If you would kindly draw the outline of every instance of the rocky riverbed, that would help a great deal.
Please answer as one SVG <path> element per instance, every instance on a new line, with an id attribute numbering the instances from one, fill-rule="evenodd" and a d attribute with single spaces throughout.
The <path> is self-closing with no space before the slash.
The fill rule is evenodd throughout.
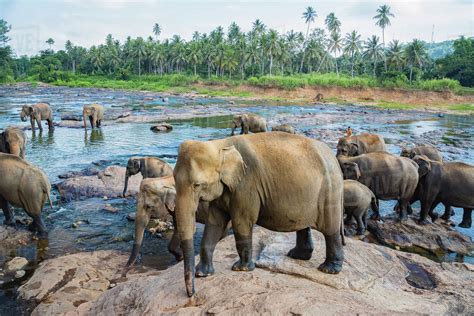
<path id="1" fill-rule="evenodd" d="M 198 282 L 209 291 L 205 301 L 188 302 L 183 295 L 182 268 L 165 249 L 170 233 L 151 229 L 146 234 L 139 266 L 153 273 L 173 266 L 150 281 L 137 269 L 137 283 L 117 281 L 118 294 L 109 289 L 116 280 L 115 271 L 125 262 L 133 240 L 134 222 L 127 220 L 135 210 L 135 195 L 140 181 L 140 175 L 131 177 L 129 187 L 130 196 L 125 199 L 120 196 L 123 188 L 124 168 L 129 157 L 139 155 L 154 155 L 174 165 L 179 144 L 186 139 L 203 140 L 221 138 L 230 134 L 229 124 L 233 113 L 254 112 L 267 118 L 269 125 L 290 124 L 296 128 L 297 133 L 320 139 L 333 148 L 347 126 L 351 126 L 355 133 L 368 132 L 381 133 L 387 141 L 389 151 L 398 155 L 401 146 L 427 144 L 437 146 L 447 161 L 459 160 L 474 164 L 474 117 L 449 115 L 423 111 L 386 110 L 364 106 L 327 104 L 310 104 L 239 100 L 198 97 L 194 95 L 165 95 L 157 93 L 78 88 L 13 86 L 0 88 L 0 129 L 13 124 L 28 130 L 29 123 L 19 122 L 18 109 L 24 104 L 45 101 L 52 104 L 56 126 L 54 133 L 33 134 L 28 131 L 27 159 L 44 170 L 53 185 L 54 208 L 45 207 L 43 215 L 49 232 L 48 240 L 39 240 L 26 229 L 30 219 L 22 211 L 17 210 L 17 230 L 0 224 L 0 267 L 18 256 L 28 260 L 24 275 L 17 277 L 0 273 L 0 312 L 28 313 L 39 303 L 36 313 L 43 314 L 49 311 L 90 310 L 108 312 L 124 308 L 129 296 L 122 294 L 137 288 L 137 293 L 145 293 L 140 282 L 152 282 L 154 291 L 144 306 L 165 311 L 169 306 L 149 305 L 153 296 L 161 297 L 174 306 L 190 308 L 180 311 L 233 311 L 229 306 L 233 293 L 219 303 L 211 299 L 212 287 L 218 283 L 242 286 L 248 276 L 233 280 L 234 274 L 225 267 L 220 270 L 222 279 L 214 277 Z M 399 268 L 400 257 L 413 256 L 406 251 L 419 253 L 442 264 L 413 255 L 417 262 L 437 273 L 443 269 L 460 273 L 447 288 L 460 297 L 472 297 L 472 293 L 460 290 L 464 281 L 472 280 L 469 262 L 473 264 L 472 247 L 473 229 L 458 228 L 462 211 L 457 209 L 451 223 L 438 220 L 435 224 L 421 227 L 411 221 L 402 228 L 391 222 L 392 202 L 382 202 L 381 207 L 385 222 L 372 222 L 365 237 L 350 242 L 349 246 L 357 245 L 357 251 L 382 249 L 391 255 L 386 259 Z M 379 302 L 368 303 L 370 297 L 362 299 L 346 289 L 335 298 L 335 312 L 363 312 L 359 307 L 365 304 L 386 313 L 418 313 L 423 310 L 399 302 L 400 307 L 384 306 Z M 82 105 L 94 102 L 104 104 L 107 115 L 101 130 L 83 130 L 81 120 Z M 61 259 L 76 255 L 87 264 L 78 268 L 70 281 L 61 283 L 64 270 L 58 268 L 54 275 L 46 273 L 42 265 L 57 260 L 59 265 L 68 266 L 76 259 Z M 16 300 L 18 287 L 26 282 L 30 285 L 38 280 L 52 280 L 49 284 L 41 284 L 37 290 L 43 288 L 42 296 L 22 294 L 21 298 L 33 305 L 19 304 Z M 307 296 L 291 281 L 296 294 L 308 308 L 328 306 L 317 303 L 323 295 L 313 294 Z M 272 237 L 264 241 L 268 250 L 281 243 L 290 243 L 291 236 L 269 233 Z M 174 126 L 170 133 L 153 133 L 149 127 L 165 121 Z M 89 269 L 100 281 L 87 283 L 94 289 L 81 288 L 82 276 Z M 172 294 L 159 293 L 159 287 L 170 278 L 174 274 Z M 463 300 L 456 306 L 449 298 L 447 304 L 433 310 L 443 312 L 449 304 L 464 314 Z M 346 296 L 355 300 L 354 310 L 344 309 L 342 299 Z M 248 296 L 264 297 L 258 291 L 265 288 L 264 283 L 257 283 Z M 287 279 L 291 273 L 281 272 L 275 276 L 276 287 Z M 262 311 L 278 301 L 285 301 L 285 295 L 279 300 L 256 303 Z M 77 302 L 61 303 L 59 297 L 69 297 L 78 296 Z M 273 275 L 264 268 L 248 275 L 265 274 L 265 278 Z M 123 302 L 108 297 L 110 292 L 125 298 Z M 419 279 L 430 283 L 429 274 L 421 273 Z M 278 262 L 291 260 L 281 251 Z M 203 228 L 198 226 L 196 247 Z M 95 263 L 101 260 L 109 262 L 102 266 Z M 420 299 L 420 306 L 432 307 Z M 143 311 L 138 308 L 129 311 L 137 314 Z M 237 254 L 233 250 L 224 261 Z M 322 258 L 314 257 L 314 267 Z M 336 294 L 322 291 L 329 298 Z M 403 274 L 409 270 L 393 268 Z M 349 270 L 352 274 L 353 263 L 348 263 Z M 416 287 L 410 295 L 418 295 Z M 315 286 L 316 291 L 321 291 L 320 284 Z M 370 243 L 378 243 L 386 246 L 375 246 Z M 263 241 L 256 238 L 255 245 Z M 382 260 L 376 264 L 389 264 Z M 232 241 L 225 241 L 228 248 Z M 268 291 L 276 293 L 271 286 Z"/>

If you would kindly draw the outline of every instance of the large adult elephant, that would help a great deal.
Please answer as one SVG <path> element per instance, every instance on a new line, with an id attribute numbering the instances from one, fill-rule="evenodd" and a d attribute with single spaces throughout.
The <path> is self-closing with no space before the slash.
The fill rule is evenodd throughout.
<path id="1" fill-rule="evenodd" d="M 397 200 L 400 206 L 400 220 L 407 220 L 407 209 L 417 187 L 419 178 L 418 173 L 418 165 L 410 159 L 403 157 L 399 157 L 386 152 L 375 152 L 353 157 L 340 156 L 338 159 L 345 179 L 356 180 L 368 187 L 375 195 L 377 199 L 386 200 Z M 378 212 L 374 212 L 373 218 L 379 218 Z"/>
<path id="2" fill-rule="evenodd" d="M 297 231 L 296 245 L 288 254 L 291 258 L 309 260 L 313 251 L 311 227 L 323 233 L 326 241 L 326 259 L 318 268 L 325 273 L 339 273 L 343 263 L 342 239 L 343 235 L 343 180 L 340 168 L 330 149 L 324 143 L 301 136 L 280 132 L 273 132 L 238 136 L 206 142 L 192 141 L 183 142 L 180 146 L 174 173 L 176 182 L 176 217 L 184 258 L 185 282 L 188 296 L 192 296 L 194 292 L 194 275 L 204 277 L 214 273 L 212 258 L 216 244 L 231 219 L 239 258 L 231 268 L 235 271 L 251 271 L 256 267 L 252 259 L 252 229 L 254 224 L 276 231 L 286 232 Z M 195 228 L 195 214 L 199 201 L 209 201 L 210 205 L 200 249 L 200 263 L 194 268 L 194 255 L 193 236 Z"/>
<path id="3" fill-rule="evenodd" d="M 241 134 L 248 134 L 249 132 L 256 133 L 264 132 L 268 131 L 266 119 L 256 114 L 240 114 L 238 115 L 234 115 L 232 122 L 233 125 L 232 129 L 231 136 L 233 136 L 236 128 L 241 127 Z"/>
<path id="4" fill-rule="evenodd" d="M 86 129 L 87 128 L 86 123 L 86 117 L 89 118 L 90 124 L 92 129 L 98 127 L 96 128 L 101 128 L 101 123 L 103 119 L 105 111 L 103 106 L 98 104 L 93 104 L 89 105 L 85 105 L 83 108 L 83 121 L 84 129 Z"/>
<path id="5" fill-rule="evenodd" d="M 123 196 L 125 196 L 128 186 L 129 177 L 135 175 L 140 172 L 143 178 L 143 179 L 150 178 L 157 178 L 166 176 L 173 175 L 173 168 L 169 164 L 162 160 L 158 158 L 154 157 L 133 157 L 128 160 L 126 169 L 125 178 L 125 182 L 123 192 Z"/>
<path id="6" fill-rule="evenodd" d="M 474 166 L 469 165 L 461 162 L 453 162 L 443 163 L 431 160 L 425 156 L 416 156 L 412 159 L 419 165 L 419 173 L 420 177 L 419 188 L 419 195 L 421 203 L 420 220 L 420 224 L 427 224 L 426 218 L 428 214 L 433 218 L 434 214 L 432 214 L 434 208 L 440 203 L 456 207 L 464 208 L 463 219 L 459 226 L 466 228 L 470 228 L 472 223 L 472 209 L 474 209 Z"/>
<path id="7" fill-rule="evenodd" d="M 41 218 L 41 213 L 45 202 L 48 198 L 51 208 L 50 189 L 51 187 L 47 177 L 40 169 L 13 155 L 0 153 L 0 182 L 0 206 L 3 210 L 5 217 L 4 225 L 15 225 L 15 221 L 14 216 L 9 206 L 10 203 L 14 206 L 23 208 L 28 215 L 33 218 L 32 228 L 36 229 L 41 237 L 47 234 L 45 226 Z"/>
<path id="8" fill-rule="evenodd" d="M 343 137 L 339 139 L 337 146 L 337 151 L 336 156 L 348 156 L 352 157 L 368 153 L 380 151 L 386 151 L 386 147 L 384 139 L 381 135 L 373 134 L 369 134 L 356 135 Z"/>
<path id="9" fill-rule="evenodd" d="M 0 152 L 12 154 L 24 159 L 26 154 L 26 146 L 27 138 L 25 134 L 21 129 L 14 127 L 7 127 L 0 135 Z"/>
<path id="10" fill-rule="evenodd" d="M 39 129 L 41 133 L 43 130 L 41 123 L 42 120 L 46 120 L 48 124 L 49 130 L 50 131 L 54 130 L 53 119 L 53 115 L 49 103 L 44 103 L 38 103 L 32 106 L 26 105 L 22 106 L 22 109 L 20 113 L 20 117 L 22 121 L 26 122 L 28 117 L 30 117 L 30 120 L 32 131 L 35 132 L 35 121 L 37 124 Z"/>

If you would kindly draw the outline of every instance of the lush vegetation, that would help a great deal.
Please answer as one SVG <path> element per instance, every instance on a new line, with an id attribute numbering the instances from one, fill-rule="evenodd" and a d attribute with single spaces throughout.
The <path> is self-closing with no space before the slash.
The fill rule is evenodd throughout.
<path id="1" fill-rule="evenodd" d="M 154 37 L 127 38 L 124 43 L 108 35 L 103 44 L 86 48 L 67 42 L 64 50 L 53 51 L 54 38 L 46 39 L 49 48 L 32 57 L 23 56 L 14 58 L 11 49 L 7 44 L 9 39 L 7 35 L 11 27 L 4 20 L 0 20 L 0 82 L 30 80 L 77 86 L 94 86 L 154 90 L 163 90 L 169 87 L 189 86 L 198 83 L 235 85 L 241 83 L 262 87 L 276 87 L 286 89 L 310 86 L 373 87 L 371 86 L 414 88 L 433 90 L 460 90 L 459 82 L 465 86 L 473 86 L 474 39 L 461 38 L 454 42 L 454 52 L 436 61 L 429 57 L 427 44 L 417 39 L 405 44 L 395 40 L 385 44 L 385 31 L 395 17 L 389 6 L 383 5 L 377 9 L 374 21 L 381 30 L 382 39 L 375 34 L 364 40 L 357 30 L 341 35 L 341 22 L 333 12 L 324 18 L 325 28 L 312 28 L 318 16 L 313 7 L 307 7 L 302 16 L 306 25 L 305 33 L 292 30 L 284 34 L 268 28 L 262 21 L 257 19 L 249 32 L 245 32 L 234 22 L 226 30 L 220 25 L 208 34 L 195 32 L 191 40 L 187 41 L 176 35 L 169 39 L 160 39 L 161 25 L 155 24 L 152 29 Z"/>

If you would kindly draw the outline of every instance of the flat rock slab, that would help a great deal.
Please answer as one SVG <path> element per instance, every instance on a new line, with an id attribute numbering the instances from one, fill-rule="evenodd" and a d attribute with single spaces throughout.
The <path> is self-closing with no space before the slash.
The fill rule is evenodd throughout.
<path id="1" fill-rule="evenodd" d="M 110 315 L 125 314 L 129 315 L 160 314 L 200 315 L 222 313 L 227 315 L 236 314 L 360 314 L 427 314 L 470 314 L 474 312 L 473 297 L 474 267 L 466 263 L 437 263 L 417 255 L 404 253 L 381 246 L 348 239 L 344 250 L 346 258 L 342 272 L 337 275 L 327 275 L 318 271 L 317 266 L 324 261 L 325 248 L 322 234 L 313 232 L 315 250 L 310 261 L 293 260 L 285 255 L 295 244 L 295 233 L 274 233 L 258 227 L 254 232 L 253 241 L 258 268 L 251 272 L 232 272 L 231 265 L 238 259 L 233 235 L 223 239 L 217 246 L 214 259 L 215 274 L 209 277 L 196 279 L 196 293 L 191 299 L 187 297 L 184 284 L 182 262 L 166 270 L 158 276 L 139 276 L 103 293 L 95 302 L 91 302 L 75 312 L 81 315 Z M 420 275 L 427 279 L 428 287 L 416 278 Z"/>
<path id="2" fill-rule="evenodd" d="M 1 224 L 0 225 L 0 249 L 14 248 L 18 246 L 28 244 L 33 236 L 33 234 L 25 229 L 15 228 Z"/>
<path id="3" fill-rule="evenodd" d="M 425 251 L 430 255 L 439 258 L 449 252 L 454 252 L 463 255 L 471 255 L 474 250 L 474 245 L 470 237 L 463 234 L 457 231 L 447 223 L 439 219 L 434 223 L 426 225 L 419 225 L 416 218 L 411 217 L 406 221 L 402 223 L 398 222 L 396 217 L 391 216 L 383 217 L 382 221 L 376 221 L 370 220 L 368 224 L 368 229 L 380 244 L 391 246 L 410 251 Z"/>
<path id="4" fill-rule="evenodd" d="M 113 198 L 122 197 L 126 168 L 119 166 L 109 166 L 95 175 L 71 177 L 57 184 L 57 187 L 62 201 L 68 201 L 94 197 L 102 197 Z M 138 174 L 130 177 L 129 181 L 127 194 L 132 195 L 136 195 L 139 190 L 139 186 L 142 179 L 142 175 Z"/>

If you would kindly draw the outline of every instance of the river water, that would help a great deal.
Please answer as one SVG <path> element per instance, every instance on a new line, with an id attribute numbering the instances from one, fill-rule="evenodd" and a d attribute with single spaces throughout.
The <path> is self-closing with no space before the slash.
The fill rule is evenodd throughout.
<path id="1" fill-rule="evenodd" d="M 130 156 L 159 156 L 171 164 L 175 163 L 178 147 L 181 142 L 188 139 L 202 140 L 220 138 L 230 133 L 229 125 L 232 113 L 239 111 L 254 112 L 266 117 L 270 125 L 290 121 L 302 134 L 327 140 L 329 145 L 335 150 L 335 142 L 345 128 L 350 125 L 355 131 L 378 132 L 387 140 L 389 151 L 399 154 L 401 145 L 421 143 L 432 143 L 440 149 L 446 160 L 458 160 L 474 164 L 474 116 L 460 116 L 404 111 L 388 111 L 350 105 L 338 106 L 324 106 L 292 103 L 237 101 L 233 104 L 219 98 L 198 98 L 183 96 L 168 96 L 169 102 L 163 102 L 159 94 L 99 89 L 76 89 L 55 87 L 23 88 L 0 87 L 0 129 L 10 125 L 28 126 L 29 122 L 20 122 L 19 111 L 22 105 L 40 102 L 49 102 L 54 110 L 55 122 L 60 121 L 60 116 L 65 113 L 80 115 L 83 104 L 96 103 L 103 104 L 109 112 L 128 110 L 136 117 L 162 113 L 189 114 L 189 109 L 206 109 L 208 116 L 172 121 L 175 128 L 171 133 L 157 134 L 150 131 L 151 123 L 130 122 L 126 123 L 106 124 L 100 130 L 86 131 L 80 128 L 56 127 L 54 133 L 49 133 L 46 128 L 42 135 L 33 135 L 28 129 L 27 160 L 43 169 L 53 185 L 61 180 L 57 177 L 69 171 L 78 171 L 90 166 L 93 162 L 102 167 L 113 164 L 125 165 Z M 11 312 L 15 305 L 16 288 L 32 274 L 36 265 L 43 260 L 70 253 L 103 249 L 115 249 L 128 252 L 132 247 L 134 223 L 126 220 L 126 215 L 135 210 L 135 201 L 131 199 L 116 199 L 105 201 L 95 198 L 61 204 L 53 189 L 54 208 L 45 207 L 43 216 L 49 231 L 49 241 L 36 242 L 11 249 L 3 249 L 0 253 L 0 265 L 16 256 L 26 257 L 30 263 L 26 276 L 17 281 L 3 280 L 0 291 L 0 314 Z M 144 242 L 142 253 L 142 263 L 162 270 L 176 261 L 166 250 L 167 239 L 147 236 Z M 103 211 L 106 202 L 119 209 L 116 213 Z M 392 209 L 393 203 L 383 201 L 382 210 L 386 212 Z M 453 221 L 458 224 L 461 220 L 462 211 L 457 209 Z M 87 224 L 72 229 L 71 224 L 77 220 Z M 461 232 L 474 237 L 473 230 L 459 228 Z M 17 217 L 27 216 L 17 210 Z M 4 219 L 1 213 L 0 222 Z"/>

